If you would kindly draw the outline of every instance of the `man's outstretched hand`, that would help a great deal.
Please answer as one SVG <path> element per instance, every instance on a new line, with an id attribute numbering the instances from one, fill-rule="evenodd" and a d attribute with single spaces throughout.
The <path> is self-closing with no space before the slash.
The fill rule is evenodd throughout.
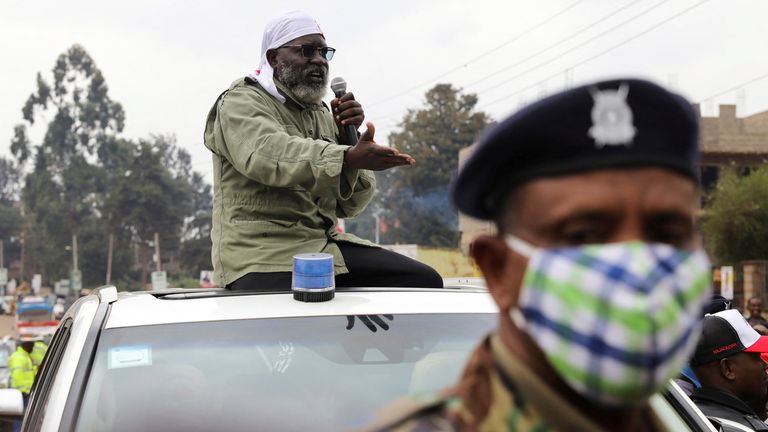
<path id="1" fill-rule="evenodd" d="M 379 171 L 405 165 L 415 165 L 416 161 L 411 156 L 406 154 L 402 154 L 396 149 L 379 145 L 375 143 L 374 138 L 375 128 L 373 124 L 369 122 L 366 125 L 366 131 L 362 133 L 356 145 L 347 150 L 345 156 L 345 162 L 348 167 L 354 169 L 363 169 Z"/>

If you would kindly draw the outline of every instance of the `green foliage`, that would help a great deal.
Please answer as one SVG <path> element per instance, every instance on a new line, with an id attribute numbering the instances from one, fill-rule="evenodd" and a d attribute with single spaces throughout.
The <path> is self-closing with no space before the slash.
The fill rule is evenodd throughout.
<path id="1" fill-rule="evenodd" d="M 20 239 L 19 235 L 23 227 L 24 220 L 23 220 L 18 203 L 21 173 L 16 165 L 10 160 L 0 156 L 0 240 L 3 240 L 4 264 L 7 268 L 10 263 L 20 258 Z"/>
<path id="2" fill-rule="evenodd" d="M 172 279 L 168 280 L 168 288 L 200 288 L 200 282 L 199 278 L 189 277 L 183 277 L 178 279 Z"/>
<path id="3" fill-rule="evenodd" d="M 708 198 L 710 205 L 705 210 L 702 228 L 707 246 L 712 255 L 718 263 L 731 264 L 747 260 L 768 259 L 768 186 L 768 165 L 764 165 L 745 176 L 739 176 L 735 169 L 723 169 L 717 185 Z"/>
<path id="4" fill-rule="evenodd" d="M 390 134 L 389 143 L 401 151 L 411 155 L 417 160 L 417 166 L 412 168 L 405 167 L 386 171 L 376 177 L 380 184 L 377 207 L 382 210 L 382 227 L 387 229 L 381 236 L 381 243 L 416 243 L 421 245 L 437 247 L 455 247 L 458 239 L 458 222 L 457 213 L 450 203 L 448 189 L 451 180 L 458 170 L 458 151 L 472 144 L 481 130 L 489 124 L 490 118 L 486 113 L 474 111 L 478 100 L 475 94 L 464 94 L 449 84 L 438 84 L 425 94 L 425 104 L 421 109 L 408 111 L 400 125 L 401 130 Z"/>
<path id="5" fill-rule="evenodd" d="M 141 140 L 134 149 L 134 156 L 128 165 L 124 175 L 125 181 L 121 182 L 118 197 L 118 207 L 130 222 L 131 229 L 141 242 L 152 240 L 155 232 L 160 232 L 167 240 L 180 238 L 185 216 L 191 212 L 192 198 L 192 190 L 183 174 L 167 169 L 178 162 L 178 154 L 184 151 L 176 148 L 170 137 L 155 136 L 148 140 Z"/>
<path id="6" fill-rule="evenodd" d="M 183 239 L 179 253 L 181 266 L 180 270 L 183 274 L 198 275 L 201 270 L 212 269 L 211 256 L 211 243 L 210 234 L 212 227 L 212 199 L 211 186 L 205 182 L 201 175 L 194 173 L 189 181 L 193 192 L 192 215 L 186 220 Z"/>
<path id="7" fill-rule="evenodd" d="M 78 235 L 79 268 L 83 271 L 84 286 L 96 286 L 106 282 L 108 239 L 113 237 L 112 279 L 131 289 L 141 289 L 148 271 L 154 232 L 160 233 L 161 256 L 169 269 L 184 268 L 195 278 L 200 269 L 178 262 L 185 241 L 198 239 L 210 232 L 210 188 L 192 168 L 190 155 L 176 145 L 174 136 L 154 136 L 136 141 L 120 138 L 125 122 L 125 114 L 121 105 L 110 98 L 105 78 L 93 60 L 82 47 L 75 45 L 57 59 L 50 82 L 38 73 L 35 92 L 30 95 L 22 109 L 24 123 L 16 126 L 10 149 L 21 167 L 33 160 L 32 171 L 26 176 L 20 202 L 24 211 L 25 273 L 42 273 L 46 282 L 65 278 L 71 267 L 72 234 Z M 11 214 L 5 214 L 2 206 L 6 197 L 18 196 L 18 189 L 5 187 L 12 184 L 13 165 L 0 159 L 0 235 L 7 235 L 5 225 L 14 222 Z M 197 263 L 202 247 L 195 241 L 191 258 Z M 41 143 L 34 144 L 29 140 L 32 135 L 42 135 Z M 210 258 L 210 242 L 206 253 Z"/>

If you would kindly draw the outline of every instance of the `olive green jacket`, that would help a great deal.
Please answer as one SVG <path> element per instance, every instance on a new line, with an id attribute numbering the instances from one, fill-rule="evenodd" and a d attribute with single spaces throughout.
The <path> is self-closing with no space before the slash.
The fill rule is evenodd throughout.
<path id="1" fill-rule="evenodd" d="M 303 105 L 285 88 L 278 83 L 278 89 L 287 97 L 284 105 L 262 89 L 255 80 L 243 78 L 234 82 L 229 89 L 221 94 L 208 114 L 204 138 L 205 145 L 213 152 L 214 195 L 212 229 L 212 258 L 216 283 L 223 287 L 250 272 L 272 272 L 291 271 L 293 254 L 325 252 L 333 255 L 336 275 L 348 272 L 336 242 L 342 241 L 375 247 L 372 243 L 349 234 L 336 232 L 337 217 L 353 217 L 363 210 L 375 193 L 375 177 L 371 171 L 350 169 L 343 165 L 346 147 L 337 143 L 337 127 L 326 105 Z"/>

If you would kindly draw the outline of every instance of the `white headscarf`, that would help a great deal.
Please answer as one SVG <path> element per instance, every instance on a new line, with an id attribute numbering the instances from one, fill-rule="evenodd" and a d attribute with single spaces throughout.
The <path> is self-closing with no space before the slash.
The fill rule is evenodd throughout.
<path id="1" fill-rule="evenodd" d="M 285 103 L 285 97 L 278 92 L 273 77 L 274 71 L 267 59 L 267 52 L 268 50 L 277 48 L 299 37 L 311 34 L 319 34 L 324 36 L 320 28 L 315 19 L 305 12 L 297 10 L 293 10 L 285 13 L 273 19 L 266 25 L 262 40 L 260 61 L 257 70 L 250 72 L 248 76 L 258 81 L 263 88 L 282 103 Z"/>

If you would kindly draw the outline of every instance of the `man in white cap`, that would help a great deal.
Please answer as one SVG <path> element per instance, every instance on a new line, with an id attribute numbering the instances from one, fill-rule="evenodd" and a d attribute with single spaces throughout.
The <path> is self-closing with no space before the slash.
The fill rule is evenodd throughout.
<path id="1" fill-rule="evenodd" d="M 337 286 L 397 286 L 442 287 L 442 279 L 432 268 L 352 235 L 337 231 L 337 218 L 353 217 L 363 210 L 375 193 L 374 171 L 415 164 L 413 157 L 374 143 L 374 126 L 370 122 L 356 143 L 338 132 L 349 125 L 359 128 L 364 120 L 363 109 L 350 92 L 332 100 L 333 116 L 322 100 L 328 85 L 328 64 L 336 50 L 327 46 L 324 34 L 315 20 L 304 12 L 291 11 L 270 21 L 264 31 L 259 69 L 235 82 L 220 95 L 208 115 L 205 131 L 205 145 L 213 152 L 214 172 L 214 201 L 211 239 L 215 283 L 232 289 L 285 290 L 291 286 L 292 256 L 298 253 L 319 252 L 333 254 Z"/>
<path id="2" fill-rule="evenodd" d="M 690 363 L 701 383 L 701 387 L 694 390 L 691 397 L 704 414 L 711 417 L 722 418 L 736 422 L 752 430 L 759 431 L 768 431 L 768 426 L 764 423 L 768 398 L 768 376 L 766 372 L 767 364 L 761 359 L 761 354 L 768 353 L 768 336 L 760 336 L 737 310 L 732 309 L 704 316 L 702 334 Z"/>

